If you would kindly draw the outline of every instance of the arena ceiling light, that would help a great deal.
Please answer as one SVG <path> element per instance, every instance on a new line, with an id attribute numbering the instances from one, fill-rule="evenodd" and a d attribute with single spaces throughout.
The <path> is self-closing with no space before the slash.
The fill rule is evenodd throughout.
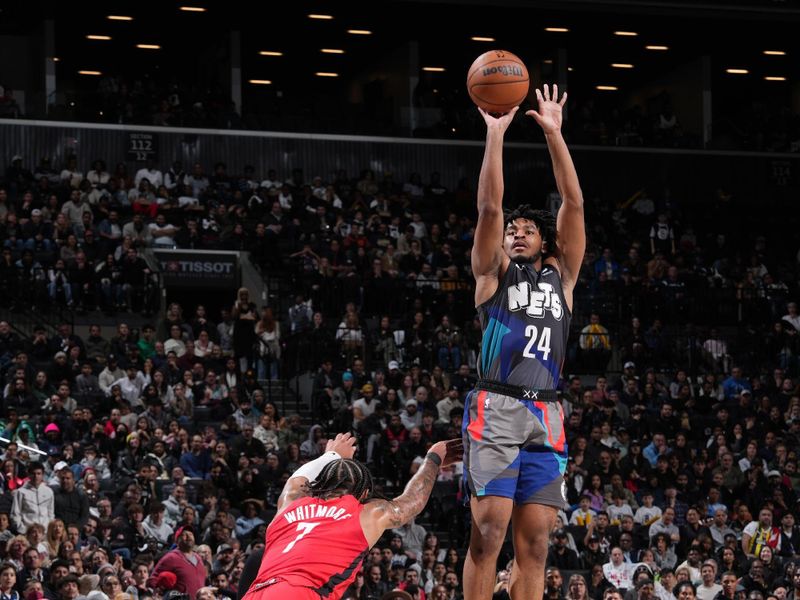
<path id="1" fill-rule="evenodd" d="M 764 55 L 773 56 L 784 56 L 787 54 L 785 51 L 779 50 L 764 50 L 763 53 Z"/>
<path id="2" fill-rule="evenodd" d="M 339 76 L 339 74 L 334 72 L 316 72 L 315 75 L 319 77 L 323 77 L 334 78 Z"/>
<path id="3" fill-rule="evenodd" d="M 285 54 L 281 51 L 275 51 L 261 50 L 263 51 L 259 51 L 259 55 L 263 56 L 278 57 L 282 56 Z"/>
<path id="4" fill-rule="evenodd" d="M 203 7 L 189 6 L 182 6 L 178 9 L 185 12 L 198 12 L 198 13 L 207 11 L 207 9 Z"/>
<path id="5" fill-rule="evenodd" d="M 102 75 L 102 72 L 97 70 L 80 70 L 77 72 L 81 75 L 94 76 L 98 76 Z"/>
<path id="6" fill-rule="evenodd" d="M 261 79 L 251 79 L 250 78 L 249 83 L 256 85 L 271 85 L 272 81 L 271 80 Z"/>
<path id="7" fill-rule="evenodd" d="M 666 51 L 670 48 L 669 47 L 665 45 L 646 45 L 645 48 L 646 50 L 655 51 Z"/>
<path id="8" fill-rule="evenodd" d="M 132 21 L 134 17 L 122 15 L 108 15 L 107 18 L 108 20 L 119 21 Z"/>
<path id="9" fill-rule="evenodd" d="M 545 30 L 546 32 L 557 33 L 566 33 L 570 31 L 568 28 L 562 27 L 546 27 Z"/>
<path id="10" fill-rule="evenodd" d="M 345 53 L 346 52 L 342 49 L 326 48 L 322 48 L 319 52 L 326 54 L 336 54 L 340 55 Z"/>
<path id="11" fill-rule="evenodd" d="M 112 37 L 107 35 L 88 34 L 90 35 L 86 35 L 86 39 L 100 41 L 108 41 L 112 39 Z"/>
<path id="12" fill-rule="evenodd" d="M 149 44 L 139 43 L 141 44 L 136 44 L 136 47 L 140 49 L 155 50 L 161 49 L 161 46 L 156 44 Z"/>
<path id="13" fill-rule="evenodd" d="M 635 37 L 639 35 L 637 32 L 629 31 L 624 31 L 618 30 L 620 31 L 614 31 L 614 35 L 624 37 Z"/>
<path id="14" fill-rule="evenodd" d="M 372 31 L 371 30 L 363 29 L 349 29 L 348 28 L 347 33 L 353 35 L 372 35 Z"/>
<path id="15" fill-rule="evenodd" d="M 782 82 L 787 80 L 787 78 L 783 76 L 766 76 L 763 78 L 767 81 Z"/>
<path id="16" fill-rule="evenodd" d="M 426 66 L 428 67 L 423 67 L 422 71 L 429 72 L 444 72 L 446 69 L 444 67 L 430 66 Z"/>
<path id="17" fill-rule="evenodd" d="M 633 69 L 635 65 L 628 63 L 611 63 L 611 67 L 621 69 Z"/>
<path id="18" fill-rule="evenodd" d="M 320 20 L 333 20 L 333 15 L 312 13 L 307 15 L 309 19 Z"/>
<path id="19" fill-rule="evenodd" d="M 730 74 L 734 74 L 741 75 L 749 74 L 749 70 L 741 68 L 726 68 L 726 73 Z"/>
<path id="20" fill-rule="evenodd" d="M 470 38 L 472 41 L 481 42 L 494 42 L 497 40 L 493 37 L 479 36 L 473 36 Z"/>
<path id="21" fill-rule="evenodd" d="M 597 84 L 596 89 L 600 91 L 618 91 L 619 88 L 617 86 L 607 85 L 598 85 Z"/>

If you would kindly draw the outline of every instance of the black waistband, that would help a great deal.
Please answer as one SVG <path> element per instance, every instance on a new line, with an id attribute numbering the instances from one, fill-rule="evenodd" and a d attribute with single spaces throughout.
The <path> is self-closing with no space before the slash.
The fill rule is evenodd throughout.
<path id="1" fill-rule="evenodd" d="M 535 389 L 522 386 L 511 385 L 489 380 L 479 380 L 475 386 L 475 390 L 483 390 L 505 395 L 524 400 L 534 400 L 546 402 L 558 402 L 558 397 L 555 389 Z"/>

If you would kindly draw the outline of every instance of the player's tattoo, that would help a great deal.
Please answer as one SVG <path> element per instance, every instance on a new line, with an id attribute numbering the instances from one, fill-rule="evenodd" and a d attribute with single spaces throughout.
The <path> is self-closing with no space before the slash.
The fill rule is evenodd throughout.
<path id="1" fill-rule="evenodd" d="M 422 511 L 426 504 L 437 478 L 439 467 L 431 459 L 426 459 L 412 479 L 408 482 L 402 495 L 391 501 L 383 501 L 382 509 L 387 513 L 391 527 L 398 527 L 406 523 Z"/>

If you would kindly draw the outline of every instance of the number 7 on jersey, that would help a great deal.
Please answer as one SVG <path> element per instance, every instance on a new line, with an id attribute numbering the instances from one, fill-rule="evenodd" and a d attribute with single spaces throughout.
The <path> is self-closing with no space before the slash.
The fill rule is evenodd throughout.
<path id="1" fill-rule="evenodd" d="M 318 522 L 299 522 L 297 525 L 296 531 L 300 532 L 295 539 L 290 542 L 284 549 L 281 553 L 286 553 L 290 551 L 294 546 L 297 542 L 307 535 L 316 527 L 321 524 Z"/>

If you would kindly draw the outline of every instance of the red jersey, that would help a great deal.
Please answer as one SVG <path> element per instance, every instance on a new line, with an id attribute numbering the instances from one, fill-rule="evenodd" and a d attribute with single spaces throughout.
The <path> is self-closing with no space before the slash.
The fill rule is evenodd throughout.
<path id="1" fill-rule="evenodd" d="M 309 588 L 323 598 L 338 599 L 352 582 L 369 549 L 360 521 L 360 514 L 364 506 L 351 494 L 327 500 L 311 497 L 303 497 L 293 502 L 274 518 L 267 529 L 265 551 L 258 574 L 249 590 L 248 595 L 276 581 L 284 581 L 292 585 Z"/>

